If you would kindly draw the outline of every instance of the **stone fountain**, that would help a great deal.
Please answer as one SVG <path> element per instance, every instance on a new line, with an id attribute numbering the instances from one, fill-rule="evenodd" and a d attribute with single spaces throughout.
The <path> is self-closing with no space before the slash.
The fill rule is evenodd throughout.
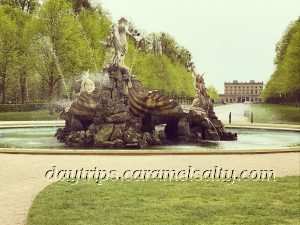
<path id="1" fill-rule="evenodd" d="M 169 98 L 160 91 L 155 90 L 149 91 L 143 87 L 138 78 L 131 73 L 124 63 L 124 58 L 127 51 L 127 45 L 126 34 L 132 35 L 127 29 L 127 23 L 126 19 L 122 18 L 112 31 L 112 36 L 107 43 L 102 42 L 102 44 L 113 49 L 114 55 L 108 66 L 103 69 L 103 73 L 100 76 L 106 77 L 106 82 L 94 82 L 86 76 L 82 79 L 81 88 L 71 106 L 62 113 L 62 118 L 65 119 L 65 127 L 58 129 L 56 134 L 57 138 L 68 146 L 72 147 L 107 148 L 145 148 L 151 145 L 162 145 L 172 143 L 198 143 L 204 140 L 237 140 L 237 135 L 229 132 L 225 132 L 224 127 L 215 115 L 209 95 L 207 93 L 202 76 L 197 76 L 195 86 L 197 94 L 192 106 L 188 109 L 184 109 L 175 101 Z"/>

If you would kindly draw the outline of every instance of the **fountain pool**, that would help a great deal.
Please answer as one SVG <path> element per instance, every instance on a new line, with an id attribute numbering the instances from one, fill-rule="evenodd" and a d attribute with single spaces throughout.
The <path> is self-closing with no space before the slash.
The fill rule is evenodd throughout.
<path id="1" fill-rule="evenodd" d="M 238 141 L 205 141 L 199 144 L 194 145 L 181 144 L 177 144 L 158 146 L 152 146 L 148 149 L 159 150 L 208 150 L 212 149 L 217 150 L 238 150 L 263 149 L 269 150 L 288 147 L 300 146 L 300 132 L 292 131 L 279 131 L 271 130 L 249 129 L 227 129 L 227 130 L 238 134 Z M 39 127 L 37 128 L 12 128 L 0 129 L 0 148 L 5 148 L 38 149 L 68 149 L 64 144 L 57 141 L 54 135 L 58 127 Z"/>

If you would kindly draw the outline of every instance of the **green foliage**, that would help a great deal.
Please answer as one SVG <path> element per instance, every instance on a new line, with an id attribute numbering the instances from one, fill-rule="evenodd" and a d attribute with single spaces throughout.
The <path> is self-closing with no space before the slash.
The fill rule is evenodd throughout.
<path id="1" fill-rule="evenodd" d="M 17 24 L 9 15 L 5 13 L 6 7 L 0 6 L 0 31 L 1 29 L 0 36 L 0 71 L 1 87 L 0 91 L 2 99 L 2 103 L 4 103 L 6 99 L 7 84 L 14 84 L 12 77 L 16 70 L 15 65 L 17 61 L 18 51 L 17 53 L 18 37 L 17 39 L 18 33 Z"/>
<path id="2" fill-rule="evenodd" d="M 84 71 L 90 70 L 92 72 L 98 71 L 103 64 L 105 52 L 103 48 L 96 46 L 96 39 L 104 36 L 108 26 L 104 21 L 106 18 L 98 16 L 98 12 L 90 13 L 83 10 L 79 16 L 75 16 L 70 4 L 63 0 L 48 0 L 43 5 L 39 13 L 39 19 L 42 25 L 38 33 L 40 37 L 36 43 L 36 49 L 43 60 L 41 64 L 37 65 L 38 70 L 41 77 L 48 85 L 48 98 L 53 100 L 55 87 L 57 91 L 57 96 L 61 97 L 63 91 L 65 96 L 70 92 L 73 85 L 73 79 Z M 63 90 L 62 89 L 62 79 L 66 80 L 68 90 Z"/>
<path id="3" fill-rule="evenodd" d="M 187 70 L 184 66 L 177 62 L 173 63 L 165 54 L 157 55 L 150 53 L 144 53 L 136 50 L 133 41 L 129 41 L 129 51 L 128 56 L 126 59 L 126 63 L 130 68 L 133 67 L 133 73 L 137 75 L 145 87 L 151 89 L 156 89 L 164 91 L 166 94 L 170 95 L 174 94 L 179 95 L 193 96 L 195 94 L 193 85 L 194 79 L 191 72 L 187 71 Z"/>
<path id="4" fill-rule="evenodd" d="M 261 123 L 280 124 L 300 124 L 300 109 L 298 108 L 287 106 L 280 105 L 276 104 L 252 104 L 251 107 L 254 117 L 254 122 L 257 123 Z M 250 117 L 249 120 L 250 122 Z"/>
<path id="5" fill-rule="evenodd" d="M 150 53 L 157 55 L 161 55 L 162 54 L 166 56 L 170 59 L 172 63 L 178 63 L 185 67 L 186 67 L 186 69 L 190 71 L 194 71 L 195 67 L 193 62 L 192 61 L 192 56 L 191 54 L 188 50 L 181 46 L 175 41 L 173 37 L 166 33 L 162 33 L 158 34 L 156 33 L 152 33 L 141 40 L 141 49 L 143 52 Z"/>
<path id="6" fill-rule="evenodd" d="M 219 98 L 219 94 L 216 88 L 212 85 L 210 85 L 207 89 L 209 95 L 211 99 L 218 99 Z"/>
<path id="7" fill-rule="evenodd" d="M 39 1 L 37 0 L 0 0 L 0 5 L 5 5 L 20 9 L 25 12 L 30 13 L 32 13 L 39 5 Z"/>
<path id="8" fill-rule="evenodd" d="M 45 103 L 40 103 L 32 102 L 34 103 L 18 104 L 0 104 L 0 112 L 17 112 L 30 111 L 34 111 L 46 108 Z"/>
<path id="9" fill-rule="evenodd" d="M 95 70 L 93 63 L 92 55 L 89 49 L 89 43 L 85 38 L 81 28 L 80 21 L 76 19 L 71 7 L 65 0 L 47 0 L 41 9 L 39 16 L 44 25 L 41 31 L 42 35 L 50 38 L 53 49 L 63 70 L 63 74 L 70 76 L 77 74 L 83 71 L 88 69 Z"/>
<path id="10" fill-rule="evenodd" d="M 48 0 L 41 2 L 34 0 L 2 0 L 0 4 L 0 93 L 1 103 L 12 102 L 23 102 L 38 100 L 53 100 L 63 98 L 73 92 L 73 83 L 84 71 L 97 72 L 101 71 L 108 57 L 108 50 L 100 45 L 100 41 L 105 41 L 109 34 L 112 23 L 109 17 L 100 6 L 92 7 L 87 0 L 76 1 L 70 0 Z M 160 89 L 169 94 L 185 95 L 190 96 L 194 95 L 191 55 L 188 51 L 176 43 L 174 39 L 166 33 L 144 36 L 138 50 L 135 50 L 135 41 L 131 39 L 129 45 L 129 53 L 126 60 L 127 65 L 131 66 L 134 58 L 133 72 L 140 78 L 145 86 L 150 89 Z M 66 82 L 66 89 L 63 87 Z"/>
<path id="11" fill-rule="evenodd" d="M 296 91 L 300 90 L 300 18 L 291 24 L 287 29 L 285 33 L 280 41 L 276 46 L 276 57 L 274 61 L 276 66 L 275 70 L 267 84 L 262 95 L 266 99 L 276 96 L 280 96 L 283 94 L 292 93 Z"/>
<path id="12" fill-rule="evenodd" d="M 88 11 L 92 11 L 93 8 L 92 7 L 89 1 L 90 0 L 68 0 L 72 5 L 73 9 L 76 14 L 80 13 L 82 8 L 88 10 Z"/>
<path id="13" fill-rule="evenodd" d="M 79 19 L 81 24 L 81 28 L 85 35 L 85 37 L 89 43 L 89 47 L 93 58 L 92 60 L 95 65 L 94 66 L 96 67 L 96 71 L 100 71 L 103 67 L 104 61 L 105 61 L 106 51 L 105 47 L 99 44 L 100 40 L 105 40 L 107 35 L 108 35 L 111 22 L 104 14 L 94 11 L 95 12 L 90 12 L 83 10 L 82 10 L 79 15 Z"/>
<path id="14" fill-rule="evenodd" d="M 59 113 L 55 112 L 52 114 L 49 113 L 49 110 L 41 110 L 35 109 L 31 111 L 24 111 L 20 110 L 16 112 L 16 111 L 1 112 L 0 115 L 0 121 L 39 121 L 52 120 L 56 120 L 60 118 L 60 117 Z"/>

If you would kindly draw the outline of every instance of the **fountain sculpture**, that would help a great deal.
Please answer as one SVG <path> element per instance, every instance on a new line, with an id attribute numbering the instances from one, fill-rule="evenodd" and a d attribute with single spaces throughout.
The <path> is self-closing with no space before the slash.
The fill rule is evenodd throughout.
<path id="1" fill-rule="evenodd" d="M 150 145 L 161 145 L 171 143 L 198 143 L 204 140 L 236 140 L 237 136 L 229 132 L 225 132 L 224 127 L 215 115 L 209 95 L 207 93 L 202 76 L 197 76 L 195 86 L 197 94 L 191 109 L 183 109 L 178 102 L 170 99 L 161 92 L 156 90 L 150 91 L 146 90 L 136 76 L 134 76 L 124 63 L 125 54 L 127 53 L 127 45 L 126 34 L 131 34 L 127 29 L 127 20 L 123 18 L 119 20 L 119 24 L 114 27 L 109 42 L 101 42 L 104 45 L 113 49 L 113 57 L 108 66 L 105 67 L 101 76 L 107 76 L 107 82 L 94 82 L 85 75 L 82 80 L 80 90 L 71 106 L 62 113 L 62 118 L 65 119 L 65 127 L 58 129 L 56 136 L 59 140 L 72 147 L 120 148 L 144 148 Z M 165 125 L 164 130 L 156 130 L 155 127 L 159 125 Z"/>

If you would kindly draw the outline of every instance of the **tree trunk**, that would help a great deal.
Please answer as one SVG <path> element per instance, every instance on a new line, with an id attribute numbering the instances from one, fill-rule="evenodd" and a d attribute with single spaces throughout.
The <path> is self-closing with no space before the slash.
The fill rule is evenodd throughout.
<path id="1" fill-rule="evenodd" d="M 4 71 L 2 74 L 2 104 L 4 104 L 6 100 L 6 74 Z"/>
<path id="2" fill-rule="evenodd" d="M 28 96 L 27 93 L 27 74 L 26 70 L 23 70 L 23 68 L 20 72 L 20 96 L 22 104 L 23 104 L 28 100 L 27 97 Z"/>
<path id="3" fill-rule="evenodd" d="M 41 91 L 40 96 L 41 100 L 45 100 L 45 95 L 46 91 L 45 84 L 45 79 L 46 78 L 42 77 L 41 84 L 41 90 L 40 88 Z"/>
<path id="4" fill-rule="evenodd" d="M 62 79 L 60 78 L 58 79 L 57 88 L 57 95 L 58 99 L 61 99 L 62 97 Z"/>
<path id="5" fill-rule="evenodd" d="M 50 65 L 50 69 L 49 84 L 49 88 L 48 97 L 50 101 L 53 100 L 54 92 L 54 83 L 55 85 L 54 78 L 54 68 L 55 66 L 54 59 L 53 59 Z"/>

